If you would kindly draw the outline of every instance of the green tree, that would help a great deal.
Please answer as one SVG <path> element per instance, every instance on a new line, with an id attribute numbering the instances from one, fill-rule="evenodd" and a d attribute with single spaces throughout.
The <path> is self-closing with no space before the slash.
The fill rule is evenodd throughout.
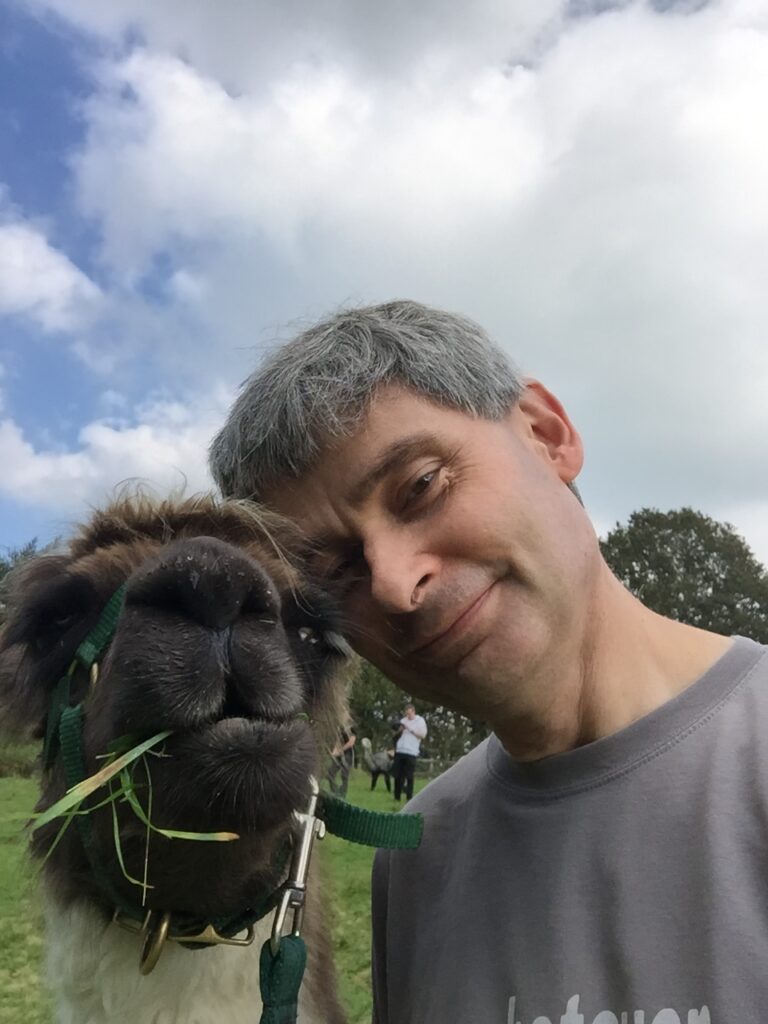
<path id="1" fill-rule="evenodd" d="M 15 565 L 24 560 L 33 556 L 38 553 L 38 545 L 37 538 L 34 538 L 20 548 L 6 548 L 6 555 L 0 554 L 0 581 L 2 581 L 7 574 Z"/>
<path id="2" fill-rule="evenodd" d="M 371 739 L 374 749 L 380 749 L 390 746 L 392 733 L 390 722 L 394 716 L 401 717 L 406 697 L 392 682 L 368 662 L 363 661 L 359 672 L 352 685 L 350 696 L 350 709 L 357 736 L 361 738 L 365 736 Z"/>
<path id="3" fill-rule="evenodd" d="M 351 712 L 358 737 L 369 736 L 375 749 L 391 748 L 392 743 L 391 721 L 402 718 L 405 704 L 410 698 L 370 663 L 363 662 L 359 673 L 353 684 L 350 697 Z M 417 713 L 423 715 L 427 722 L 429 733 L 423 746 L 424 752 L 442 767 L 455 761 L 487 736 L 488 730 L 482 723 L 473 721 L 444 706 L 413 698 Z"/>
<path id="4" fill-rule="evenodd" d="M 7 548 L 5 554 L 0 554 L 0 624 L 4 623 L 6 606 L 5 599 L 5 592 L 6 576 L 19 563 L 38 554 L 38 543 L 36 537 L 19 548 Z"/>
<path id="5" fill-rule="evenodd" d="M 690 508 L 662 512 L 656 509 L 645 508 L 633 513 L 625 526 L 617 525 L 601 543 L 603 555 L 615 574 L 647 607 L 668 617 L 726 635 L 738 634 L 768 643 L 768 573 L 732 525 L 719 522 Z"/>

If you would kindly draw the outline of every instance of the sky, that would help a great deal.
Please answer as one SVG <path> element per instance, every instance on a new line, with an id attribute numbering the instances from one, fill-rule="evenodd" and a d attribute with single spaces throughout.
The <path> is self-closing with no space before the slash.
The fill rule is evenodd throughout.
<path id="1" fill-rule="evenodd" d="M 406 297 L 467 314 L 482 323 L 523 368 L 557 393 L 585 440 L 586 464 L 578 484 L 601 534 L 641 507 L 693 507 L 735 526 L 764 563 L 768 563 L 768 43 L 768 0 L 389 0 L 227 0 L 6 0 L 0 8 L 0 550 L 63 535 L 125 483 L 192 492 L 211 489 L 205 451 L 242 382 L 272 347 L 338 307 Z"/>

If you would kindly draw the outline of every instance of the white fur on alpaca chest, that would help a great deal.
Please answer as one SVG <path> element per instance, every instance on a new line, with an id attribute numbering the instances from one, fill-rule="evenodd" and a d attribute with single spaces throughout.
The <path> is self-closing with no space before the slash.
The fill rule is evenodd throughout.
<path id="1" fill-rule="evenodd" d="M 256 938 L 251 946 L 243 948 L 221 946 L 192 951 L 168 942 L 153 973 L 143 977 L 138 970 L 140 944 L 138 938 L 113 924 L 105 924 L 102 918 L 85 904 L 77 904 L 63 910 L 50 895 L 46 902 L 48 980 L 54 996 L 56 1024 L 222 1024 L 258 1024 L 262 1006 L 259 987 L 259 958 L 261 947 L 271 932 L 271 915 L 256 925 Z M 297 1024 L 323 1024 L 321 1018 L 306 1005 L 306 986 L 302 987 Z"/>

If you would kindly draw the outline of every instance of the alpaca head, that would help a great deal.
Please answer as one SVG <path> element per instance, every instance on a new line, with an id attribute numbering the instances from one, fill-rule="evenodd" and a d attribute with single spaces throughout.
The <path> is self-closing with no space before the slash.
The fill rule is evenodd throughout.
<path id="1" fill-rule="evenodd" d="M 260 900 L 277 882 L 283 863 L 278 856 L 293 828 L 293 811 L 305 807 L 318 753 L 331 738 L 343 712 L 347 656 L 329 599 L 302 580 L 286 554 L 293 541 L 287 525 L 253 506 L 202 499 L 156 503 L 140 498 L 121 501 L 95 515 L 63 555 L 42 556 L 18 572 L 9 596 L 9 619 L 0 637 L 0 702 L 6 721 L 42 738 L 53 690 L 114 592 L 124 585 L 123 603 L 111 642 L 102 655 L 95 685 L 82 673 L 73 675 L 71 703 L 83 702 L 82 748 L 87 776 L 104 766 L 103 757 L 121 737 L 135 743 L 168 729 L 172 735 L 136 764 L 132 772 L 136 796 L 160 828 L 199 832 L 230 831 L 241 838 L 227 843 L 169 839 L 148 830 L 125 802 L 115 804 L 124 872 L 118 862 L 112 805 L 91 811 L 93 847 L 112 887 L 126 900 L 138 903 L 143 894 L 124 876 L 146 877 L 145 906 L 207 917 L 231 914 Z M 109 911 L 103 888 L 93 876 L 75 828 L 69 828 L 44 865 L 62 900 L 85 897 Z M 44 774 L 40 810 L 52 805 L 67 788 L 60 761 Z M 33 853 L 45 856 L 61 825 L 56 820 L 35 833 Z M 107 795 L 99 790 L 91 804 Z"/>

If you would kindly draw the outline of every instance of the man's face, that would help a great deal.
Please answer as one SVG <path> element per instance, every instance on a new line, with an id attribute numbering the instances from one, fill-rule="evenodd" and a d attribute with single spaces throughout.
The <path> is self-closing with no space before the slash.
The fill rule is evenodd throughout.
<path id="1" fill-rule="evenodd" d="M 415 708 L 410 705 L 406 707 L 405 712 L 406 717 L 411 721 L 415 716 Z"/>
<path id="2" fill-rule="evenodd" d="M 533 383 L 515 408 L 501 421 L 478 420 L 394 386 L 379 390 L 359 431 L 329 448 L 309 475 L 268 492 L 266 502 L 298 522 L 313 542 L 312 568 L 340 590 L 352 646 L 406 690 L 480 718 L 492 718 L 492 711 L 565 634 L 573 631 L 597 559 L 597 541 L 581 506 L 565 484 L 576 476 L 582 460 L 580 440 L 554 397 Z M 542 697 L 520 692 L 523 709 Z"/>

